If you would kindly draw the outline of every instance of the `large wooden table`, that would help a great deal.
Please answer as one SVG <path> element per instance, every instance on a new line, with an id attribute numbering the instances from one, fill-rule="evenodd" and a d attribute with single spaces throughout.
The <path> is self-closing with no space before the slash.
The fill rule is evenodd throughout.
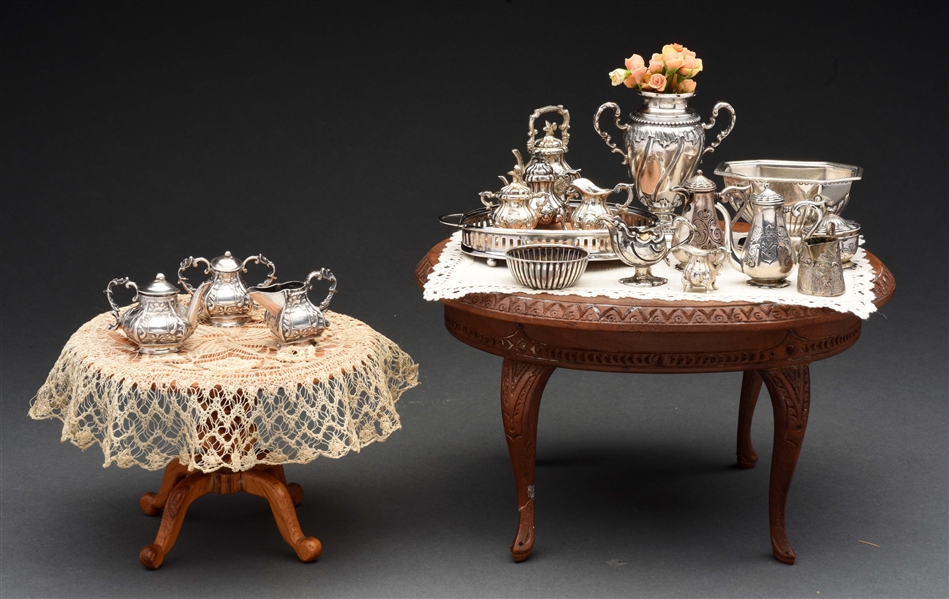
<path id="1" fill-rule="evenodd" d="M 809 363 L 842 353 L 858 340 L 862 323 L 860 317 L 826 308 L 734 302 L 621 300 L 540 294 L 482 293 L 444 301 L 445 326 L 454 337 L 471 346 L 502 357 L 501 386 L 501 411 L 517 488 L 519 522 L 511 550 L 515 562 L 529 559 L 534 545 L 534 490 L 536 437 L 539 406 L 546 383 L 556 368 L 635 373 L 689 373 L 743 371 L 738 419 L 737 458 L 739 467 L 750 468 L 758 461 L 750 437 L 752 418 L 762 382 L 768 386 L 774 413 L 774 436 L 769 495 L 770 532 L 774 557 L 791 565 L 797 557 L 787 537 L 784 506 L 807 427 L 810 396 Z M 876 306 L 884 305 L 895 292 L 894 276 L 874 255 L 866 254 L 876 272 L 874 289 Z M 416 267 L 416 281 L 422 287 L 448 240 L 434 246 Z"/>

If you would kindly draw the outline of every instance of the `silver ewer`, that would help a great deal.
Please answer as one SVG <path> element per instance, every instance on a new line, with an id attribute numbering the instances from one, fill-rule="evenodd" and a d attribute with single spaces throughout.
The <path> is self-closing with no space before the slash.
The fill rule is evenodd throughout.
<path id="1" fill-rule="evenodd" d="M 628 168 L 639 201 L 660 218 L 666 235 L 671 236 L 674 211 L 682 202 L 682 196 L 673 189 L 693 175 L 704 154 L 711 153 L 732 130 L 735 123 L 735 111 L 728 103 L 720 102 L 715 105 L 708 123 L 703 124 L 699 115 L 688 106 L 688 101 L 694 94 L 672 94 L 640 92 L 644 102 L 630 117 L 628 124 L 620 123 L 621 111 L 617 104 L 610 102 L 601 105 L 594 118 L 594 128 L 613 152 L 620 154 Z M 607 133 L 600 129 L 599 121 L 602 113 L 609 109 L 613 110 L 615 126 L 624 132 L 626 151 L 617 148 Z M 718 134 L 716 141 L 705 147 L 705 131 L 715 126 L 717 114 L 722 110 L 729 112 L 731 116 L 728 126 Z"/>
<path id="2" fill-rule="evenodd" d="M 291 281 L 270 285 L 262 285 L 249 288 L 248 292 L 251 298 L 265 309 L 264 321 L 281 345 L 298 344 L 307 342 L 319 336 L 330 324 L 324 313 L 337 290 L 337 280 L 330 270 L 325 268 L 310 273 L 305 281 Z M 331 282 L 327 297 L 317 306 L 310 302 L 307 296 L 314 280 L 322 280 Z"/>
<path id="3" fill-rule="evenodd" d="M 614 250 L 623 263 L 635 268 L 634 276 L 620 279 L 620 283 L 633 286 L 659 286 L 668 283 L 667 279 L 652 275 L 651 266 L 663 260 L 670 250 L 661 226 L 657 219 L 650 225 L 630 227 L 619 216 L 601 216 L 598 220 L 601 225 L 609 230 Z M 682 225 L 693 231 L 693 225 L 681 217 L 674 217 L 673 226 Z M 688 244 L 691 240 L 691 236 L 681 243 Z"/>
<path id="4" fill-rule="evenodd" d="M 110 330 L 121 329 L 129 340 L 133 342 L 142 354 L 159 354 L 176 352 L 184 342 L 196 329 L 203 296 L 209 287 L 209 282 L 202 283 L 193 294 L 190 303 L 186 306 L 178 301 L 179 288 L 166 281 L 164 274 L 158 273 L 155 280 L 141 287 L 126 277 L 113 279 L 104 290 L 115 318 L 115 324 L 108 326 Z M 120 284 L 128 288 L 135 288 L 136 294 L 133 300 L 138 303 L 121 314 L 118 305 L 114 302 L 112 287 Z"/>
<path id="5" fill-rule="evenodd" d="M 240 275 L 247 272 L 247 264 L 252 261 L 270 267 L 270 273 L 263 285 L 271 284 L 275 278 L 275 265 L 261 254 L 250 256 L 242 261 L 235 259 L 228 250 L 224 255 L 210 260 L 190 256 L 181 262 L 178 272 L 178 282 L 190 292 L 194 294 L 194 289 L 183 275 L 186 270 L 201 263 L 205 265 L 205 274 L 211 275 L 209 288 L 202 302 L 202 319 L 214 326 L 223 327 L 241 326 L 248 320 L 252 305 L 246 286 Z"/>
<path id="6" fill-rule="evenodd" d="M 730 217 L 726 208 L 721 204 L 716 205 L 724 219 L 728 263 L 735 269 L 751 278 L 746 283 L 755 286 L 769 288 L 780 288 L 789 285 L 787 278 L 794 266 L 794 250 L 784 222 L 782 207 L 784 203 L 784 197 L 766 187 L 764 190 L 743 203 L 734 217 Z M 739 249 L 732 236 L 732 230 L 734 223 L 746 207 L 751 211 L 751 223 L 749 232 L 743 247 Z"/>
<path id="7" fill-rule="evenodd" d="M 602 217 L 612 217 L 613 212 L 607 202 L 607 197 L 624 189 L 628 192 L 626 201 L 618 206 L 619 210 L 629 206 L 633 199 L 632 185 L 623 183 L 617 184 L 613 189 L 600 188 L 587 178 L 577 178 L 569 185 L 566 191 L 567 201 L 580 201 L 573 207 L 567 223 L 570 228 L 580 230 L 602 229 L 603 225 L 598 221 Z"/>

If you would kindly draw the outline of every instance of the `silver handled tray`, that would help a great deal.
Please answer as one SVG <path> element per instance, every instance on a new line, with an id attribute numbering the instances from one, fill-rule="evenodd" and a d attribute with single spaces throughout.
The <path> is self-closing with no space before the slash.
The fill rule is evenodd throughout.
<path id="1" fill-rule="evenodd" d="M 608 229 L 575 230 L 559 228 L 511 229 L 494 226 L 491 209 L 483 207 L 466 213 L 457 213 L 440 216 L 439 221 L 446 225 L 460 229 L 462 233 L 462 251 L 470 255 L 485 258 L 490 266 L 496 265 L 498 260 L 504 260 L 506 251 L 523 245 L 544 244 L 560 244 L 578 247 L 587 251 L 591 261 L 619 260 L 613 249 Z M 612 213 L 623 218 L 629 226 L 651 225 L 657 221 L 657 217 L 646 210 L 631 207 L 623 208 L 615 204 L 608 204 Z M 579 203 L 571 203 L 569 209 L 575 207 Z"/>

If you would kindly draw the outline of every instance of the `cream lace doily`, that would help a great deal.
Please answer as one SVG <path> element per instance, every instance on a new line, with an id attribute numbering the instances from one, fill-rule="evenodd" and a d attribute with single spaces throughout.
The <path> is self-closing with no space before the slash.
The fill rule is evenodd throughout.
<path id="1" fill-rule="evenodd" d="M 417 364 L 393 342 L 360 321 L 335 312 L 326 314 L 332 325 L 314 343 L 280 348 L 256 311 L 248 324 L 233 329 L 200 325 L 177 354 L 141 355 L 122 332 L 106 330 L 114 320 L 111 313 L 105 313 L 84 324 L 69 340 L 28 412 L 33 419 L 57 418 L 63 421 L 62 439 L 85 449 L 98 442 L 105 454 L 105 467 L 114 462 L 120 467 L 139 465 L 151 471 L 162 468 L 175 457 L 192 469 L 210 472 L 225 466 L 235 470 L 247 470 L 258 464 L 306 463 L 320 456 L 336 458 L 386 438 L 401 426 L 395 405 L 403 392 L 417 385 Z"/>
<path id="2" fill-rule="evenodd" d="M 719 270 L 716 284 L 718 289 L 707 293 L 702 289 L 682 291 L 681 272 L 662 262 L 652 267 L 652 274 L 668 279 L 668 283 L 658 287 L 633 287 L 619 283 L 619 279 L 631 276 L 635 270 L 618 261 L 591 262 L 575 286 L 560 291 L 539 291 L 519 285 L 502 262 L 497 267 L 489 267 L 484 260 L 471 257 L 461 251 L 461 232 L 455 232 L 446 245 L 424 286 L 423 298 L 430 301 L 459 298 L 472 293 L 501 293 L 571 295 L 584 297 L 633 298 L 649 300 L 680 301 L 698 301 L 771 303 L 829 308 L 842 312 L 851 312 L 864 319 L 875 311 L 873 290 L 874 272 L 861 247 L 852 261 L 857 267 L 845 271 L 846 293 L 837 297 L 817 297 L 800 294 L 796 287 L 796 268 L 789 277 L 790 285 L 782 289 L 762 289 L 745 284 L 747 277 L 725 264 Z"/>

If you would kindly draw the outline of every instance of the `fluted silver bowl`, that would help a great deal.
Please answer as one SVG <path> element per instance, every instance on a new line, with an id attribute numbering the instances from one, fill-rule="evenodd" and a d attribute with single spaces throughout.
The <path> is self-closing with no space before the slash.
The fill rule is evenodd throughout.
<path id="1" fill-rule="evenodd" d="M 545 244 L 518 246 L 505 252 L 505 258 L 508 269 L 519 283 L 532 289 L 555 290 L 562 289 L 574 285 L 586 269 L 589 259 L 589 252 L 581 248 L 563 245 Z"/>

